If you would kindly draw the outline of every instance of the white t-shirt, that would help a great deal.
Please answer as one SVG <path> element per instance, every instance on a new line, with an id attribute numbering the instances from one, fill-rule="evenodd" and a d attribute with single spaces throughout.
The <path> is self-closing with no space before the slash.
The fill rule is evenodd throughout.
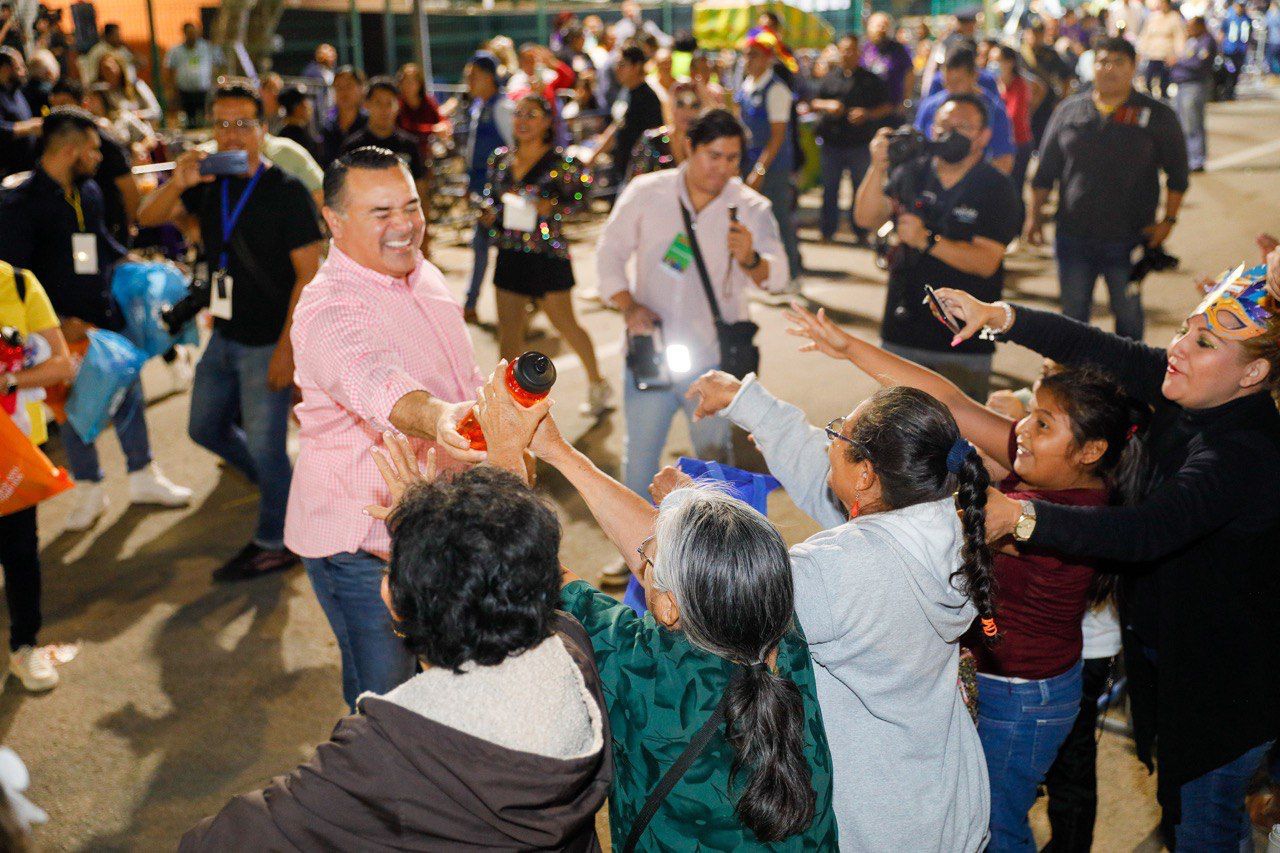
<path id="1" fill-rule="evenodd" d="M 1105 659 L 1113 657 L 1121 651 L 1121 630 L 1115 606 L 1111 600 L 1087 610 L 1082 621 L 1083 645 L 1082 658 L 1087 659 Z"/>
<path id="2" fill-rule="evenodd" d="M 786 85 L 770 86 L 774 81 L 774 72 L 770 70 L 763 75 L 755 79 L 748 77 L 743 80 L 742 87 L 744 94 L 749 96 L 760 89 L 766 89 L 766 109 L 770 124 L 785 123 L 790 120 L 793 95 Z"/>

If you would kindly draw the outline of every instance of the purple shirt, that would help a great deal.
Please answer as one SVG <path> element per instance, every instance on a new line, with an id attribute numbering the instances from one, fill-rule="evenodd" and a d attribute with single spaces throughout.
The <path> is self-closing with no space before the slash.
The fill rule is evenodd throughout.
<path id="1" fill-rule="evenodd" d="M 886 83 L 891 102 L 895 105 L 899 105 L 903 102 L 906 77 L 913 67 L 912 57 L 905 46 L 893 39 L 887 39 L 882 45 L 868 40 L 863 46 L 861 52 L 861 65 L 879 77 Z"/>

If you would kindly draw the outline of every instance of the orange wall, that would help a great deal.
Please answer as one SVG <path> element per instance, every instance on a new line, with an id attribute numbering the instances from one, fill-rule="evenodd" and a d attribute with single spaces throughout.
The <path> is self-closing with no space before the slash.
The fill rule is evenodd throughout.
<path id="1" fill-rule="evenodd" d="M 150 36 L 147 17 L 146 0 L 95 0 L 99 29 L 105 23 L 118 22 L 126 41 L 144 63 L 150 64 Z M 202 0 L 153 0 L 156 34 L 162 55 L 165 50 L 181 40 L 181 26 L 188 21 L 199 21 L 201 6 L 210 5 Z M 64 30 L 71 32 L 69 0 L 43 0 L 49 7 L 64 9 Z"/>

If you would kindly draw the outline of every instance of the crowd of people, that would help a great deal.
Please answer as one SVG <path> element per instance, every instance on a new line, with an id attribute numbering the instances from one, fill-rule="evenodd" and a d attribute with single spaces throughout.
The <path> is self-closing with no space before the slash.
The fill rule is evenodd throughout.
<path id="1" fill-rule="evenodd" d="M 1178 263 L 1164 251 L 1195 173 L 1207 166 L 1206 104 L 1242 96 L 1241 73 L 1280 74 L 1280 5 L 1122 0 L 1080 8 L 1013 2 L 999 21 L 963 8 L 934 33 L 878 12 L 822 50 L 792 50 L 779 16 L 765 12 L 732 51 L 702 51 L 690 33 L 667 34 L 629 1 L 616 21 L 560 15 L 548 46 L 491 38 L 465 63 L 458 92 L 440 102 L 417 64 L 371 78 L 324 43 L 299 77 L 223 75 L 229 58 L 190 22 L 149 81 L 114 23 L 79 57 L 46 9 L 27 33 L 0 3 L 0 320 L 26 359 L 0 368 L 0 401 L 34 447 L 57 446 L 76 483 L 66 530 L 91 530 L 108 506 L 95 444 L 54 405 L 99 335 L 129 326 L 112 278 L 123 267 L 161 256 L 182 266 L 207 321 L 199 348 L 178 341 L 160 355 L 190 399 L 188 437 L 257 487 L 256 529 L 212 574 L 224 584 L 303 566 L 340 651 L 341 695 L 351 713 L 307 762 L 191 829 L 182 849 L 441 846 L 590 850 L 605 800 L 615 849 L 1035 850 L 1028 813 L 1043 788 L 1055 851 L 1091 849 L 1097 804 L 1095 721 L 1122 670 L 1138 757 L 1157 772 L 1164 842 L 1188 850 L 1242 849 L 1253 840 L 1246 795 L 1259 772 L 1280 783 L 1277 752 L 1280 591 L 1266 555 L 1280 524 L 1280 241 L 1261 235 L 1261 254 L 1211 282 L 1166 349 L 1145 344 L 1141 276 Z M 843 224 L 887 274 L 878 344 L 806 309 L 796 212 L 807 159 L 818 156 L 820 241 L 837 242 Z M 761 383 L 751 299 L 790 301 L 790 330 L 808 350 L 853 365 L 885 387 L 821 428 Z M 603 419 L 620 403 L 627 450 L 618 482 L 562 436 L 547 398 L 520 385 L 531 314 L 541 311 L 581 361 L 588 380 L 582 414 Z M 822 531 L 790 549 L 763 514 L 662 461 L 679 411 L 698 458 L 732 464 L 734 429 L 750 432 L 769 470 Z M 42 644 L 37 506 L 0 516 L 12 673 L 32 692 L 58 685 L 57 652 Z M 141 380 L 134 375 L 113 400 L 109 418 L 125 455 L 130 501 L 178 508 L 193 498 L 154 463 Z M 560 564 L 561 524 L 535 484 L 536 459 L 567 479 L 617 550 L 595 586 Z M 465 186 L 473 266 L 461 305 L 432 261 L 431 212 L 449 163 Z M 625 368 L 609 378 L 575 310 L 573 258 L 591 255 L 599 298 L 626 326 Z M 1050 224 L 1061 312 L 1005 301 L 1005 258 L 1044 243 Z M 1043 354 L 1044 372 L 1029 389 L 995 389 L 991 361 L 1000 342 Z M 471 340 L 491 280 L 500 361 L 487 380 Z M 1090 326 L 1097 279 L 1107 286 L 1115 334 Z M 608 211 L 592 247 L 575 240 L 574 221 Z M 1280 822 L 1272 799 L 1254 817 Z M 631 585 L 627 604 L 604 591 Z"/>

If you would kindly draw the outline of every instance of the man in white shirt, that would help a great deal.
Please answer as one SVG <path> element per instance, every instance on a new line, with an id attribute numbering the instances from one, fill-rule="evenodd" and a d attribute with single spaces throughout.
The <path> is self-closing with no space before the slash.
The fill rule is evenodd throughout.
<path id="1" fill-rule="evenodd" d="M 165 77 L 175 102 L 180 105 L 188 127 L 203 126 L 208 96 L 213 86 L 215 64 L 221 63 L 221 51 L 201 36 L 198 24 L 189 22 L 183 25 L 183 41 L 169 50 L 164 63 Z"/>
<path id="2" fill-rule="evenodd" d="M 670 387 L 639 390 L 630 366 L 624 372 L 624 408 L 627 430 L 624 484 L 643 497 L 658 468 L 673 417 L 682 408 L 689 418 L 694 452 L 699 458 L 729 461 L 731 447 L 729 422 L 715 417 L 692 423 L 695 405 L 684 397 L 691 383 L 705 371 L 721 366 L 716 328 L 693 254 L 681 207 L 687 209 L 720 311 L 726 324 L 749 319 L 748 294 L 753 287 L 780 293 L 788 284 L 788 266 L 769 201 L 738 178 L 745 139 L 744 127 L 726 110 L 714 110 L 696 120 L 687 131 L 692 153 L 680 168 L 643 175 L 630 182 L 620 196 L 598 240 L 596 257 L 600 297 L 624 313 L 629 338 L 652 334 L 657 326 L 666 347 L 665 363 L 670 376 Z M 634 276 L 627 272 L 634 259 Z"/>

